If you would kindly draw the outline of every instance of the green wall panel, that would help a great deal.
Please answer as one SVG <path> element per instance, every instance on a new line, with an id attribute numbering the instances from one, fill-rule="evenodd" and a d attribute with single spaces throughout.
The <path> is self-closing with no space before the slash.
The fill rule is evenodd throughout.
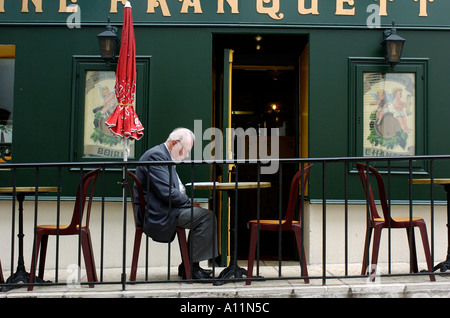
<path id="1" fill-rule="evenodd" d="M 194 128 L 194 119 L 203 120 L 203 129 L 209 127 L 211 119 L 212 79 L 212 37 L 215 32 L 233 33 L 266 32 L 309 34 L 309 85 L 309 157 L 332 157 L 347 156 L 349 152 L 349 114 L 350 110 L 349 79 L 349 57 L 382 58 L 382 29 L 377 29 L 269 28 L 250 28 L 245 27 L 225 28 L 203 27 L 160 27 L 142 25 L 135 28 L 137 55 L 151 56 L 148 109 L 145 129 L 147 148 L 164 141 L 172 129 L 179 126 Z M 104 26 L 94 26 L 70 29 L 64 26 L 0 26 L 0 44 L 16 44 L 14 112 L 13 162 L 65 162 L 70 159 L 72 85 L 72 56 L 98 56 L 99 50 L 96 35 L 104 30 Z M 422 30 L 399 30 L 399 34 L 407 40 L 403 56 L 408 58 L 428 59 L 427 129 L 423 133 L 429 154 L 450 154 L 450 144 L 447 140 L 450 133 L 450 127 L 447 123 L 450 113 L 448 102 L 448 77 L 450 66 L 446 52 L 450 51 L 449 30 Z M 320 182 L 321 168 L 317 166 L 311 176 L 312 180 L 311 196 L 317 198 L 321 196 Z M 342 182 L 342 167 L 330 167 L 328 178 Z M 329 196 L 335 198 L 342 197 L 342 188 L 329 191 Z M 448 164 L 436 164 L 436 173 L 448 171 Z M 351 195 L 360 196 L 360 186 L 352 174 L 355 191 Z M 182 177 L 190 176 L 187 167 L 181 167 Z M 202 179 L 206 178 L 208 167 L 199 174 Z"/>

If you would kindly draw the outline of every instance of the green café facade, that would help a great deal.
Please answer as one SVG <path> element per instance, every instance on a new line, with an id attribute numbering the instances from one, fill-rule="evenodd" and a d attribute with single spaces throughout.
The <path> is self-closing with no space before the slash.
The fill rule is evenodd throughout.
<path id="1" fill-rule="evenodd" d="M 210 137 L 204 133 L 209 127 L 253 129 L 258 132 L 279 128 L 279 158 L 311 158 L 368 156 L 437 155 L 450 153 L 449 99 L 450 1 L 443 0 L 131 0 L 136 40 L 137 80 L 135 107 L 144 128 L 144 138 L 131 144 L 129 160 L 138 160 L 145 150 L 163 141 L 173 128 L 183 126 L 195 130 L 197 138 L 193 151 L 194 159 L 203 159 L 203 151 L 210 142 Z M 115 105 L 114 91 L 116 61 L 101 58 L 97 35 L 106 30 L 108 18 L 120 37 L 125 0 L 0 0 L 0 73 L 2 142 L 11 143 L 11 163 L 48 162 L 123 161 L 122 142 L 111 136 L 103 123 Z M 310 262 L 320 261 L 321 224 L 321 171 L 312 169 L 306 210 L 308 226 L 308 257 Z M 398 35 L 406 39 L 401 62 L 393 69 L 386 63 L 382 44 L 384 31 L 391 29 L 393 20 Z M 341 222 L 343 195 L 341 187 L 329 187 L 327 195 L 334 203 L 328 210 L 331 235 L 342 236 Z M 121 187 L 116 184 L 122 175 L 118 172 L 108 175 L 109 209 L 120 211 Z M 63 173 L 65 196 L 70 198 L 78 179 L 77 171 L 66 169 Z M 355 203 L 350 209 L 363 238 L 365 227 L 365 208 Z M 351 175 L 349 195 L 356 202 L 364 197 L 356 174 Z M 383 99 L 393 105 L 397 99 L 403 106 L 401 120 L 383 109 Z M 330 167 L 327 179 L 343 183 L 342 169 Z M 196 179 L 211 180 L 211 171 L 208 166 L 196 170 Z M 1 185 L 10 185 L 11 173 L 2 171 Z M 284 170 L 283 187 L 289 185 L 292 167 Z M 392 194 L 406 200 L 406 187 L 399 187 Z M 363 241 L 356 245 L 355 261 L 361 260 Z M 184 165 L 178 169 L 182 178 L 189 178 L 191 172 Z M 445 174 L 449 165 L 438 164 L 435 173 Z M 255 178 L 254 170 L 239 172 L 243 178 Z M 33 177 L 18 174 L 19 180 L 32 182 Z M 407 183 L 407 176 L 395 176 L 400 184 Z M 54 175 L 42 176 L 42 182 L 52 182 Z M 415 169 L 423 175 L 427 173 L 425 165 Z M 262 178 L 279 185 L 269 174 Z M 263 206 L 271 207 L 271 200 L 264 198 Z"/>

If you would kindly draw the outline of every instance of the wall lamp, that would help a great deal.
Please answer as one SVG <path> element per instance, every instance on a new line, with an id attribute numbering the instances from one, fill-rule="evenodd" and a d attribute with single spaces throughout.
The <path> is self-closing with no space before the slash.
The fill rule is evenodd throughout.
<path id="1" fill-rule="evenodd" d="M 395 23 L 393 20 L 392 24 L 392 28 L 384 31 L 384 39 L 382 43 L 384 48 L 385 58 L 386 62 L 391 65 L 391 71 L 393 71 L 396 64 L 400 63 L 403 47 L 406 41 L 405 39 L 397 35 L 395 27 Z"/>
<path id="2" fill-rule="evenodd" d="M 117 34 L 118 28 L 111 26 L 110 22 L 110 18 L 108 16 L 108 23 L 106 27 L 106 31 L 103 32 L 97 35 L 100 47 L 101 54 L 102 58 L 106 60 L 109 64 L 110 61 L 115 59 L 118 46 L 119 46 L 119 38 Z"/>

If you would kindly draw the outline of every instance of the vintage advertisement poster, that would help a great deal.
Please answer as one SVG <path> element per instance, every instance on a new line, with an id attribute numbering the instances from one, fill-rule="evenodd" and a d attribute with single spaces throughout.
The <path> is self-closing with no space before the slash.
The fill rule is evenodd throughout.
<path id="1" fill-rule="evenodd" d="M 416 106 L 415 93 L 415 73 L 384 73 L 366 72 L 363 74 L 364 82 L 363 113 L 363 155 L 377 157 L 394 156 L 415 155 L 415 137 L 416 133 L 415 120 L 415 110 Z"/>
<path id="2" fill-rule="evenodd" d="M 114 71 L 86 71 L 85 98 L 84 127 L 84 150 L 83 157 L 86 158 L 104 157 L 118 159 L 123 158 L 123 142 L 122 138 L 114 136 L 104 122 L 114 110 L 117 104 L 117 100 L 114 91 L 116 76 Z M 134 158 L 134 140 L 129 140 L 129 146 L 130 152 L 128 158 Z"/>

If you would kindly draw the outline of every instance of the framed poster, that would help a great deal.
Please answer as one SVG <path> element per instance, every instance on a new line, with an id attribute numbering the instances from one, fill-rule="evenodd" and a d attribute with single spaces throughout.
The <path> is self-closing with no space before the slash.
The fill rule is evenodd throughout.
<path id="1" fill-rule="evenodd" d="M 427 154 L 427 130 L 428 115 L 426 106 L 428 97 L 427 87 L 428 65 L 428 59 L 410 59 L 406 58 L 392 71 L 382 58 L 363 58 L 351 57 L 349 61 L 349 92 L 350 96 L 349 109 L 349 156 L 373 158 L 416 156 Z M 398 160 L 389 162 L 395 173 L 406 173 L 408 169 L 408 160 Z M 426 168 L 423 162 L 412 161 L 414 173 L 424 173 Z M 383 169 L 388 167 L 388 161 L 377 161 L 377 167 Z"/>
<path id="2" fill-rule="evenodd" d="M 123 158 L 124 143 L 122 138 L 115 136 L 106 125 L 105 122 L 114 110 L 117 104 L 114 88 L 116 80 L 116 76 L 114 71 L 107 71 L 89 70 L 85 72 L 84 120 L 83 149 L 83 158 L 101 157 L 112 158 Z M 128 143 L 129 147 L 129 158 L 135 158 L 135 142 L 132 138 Z M 133 104 L 136 110 L 136 98 Z"/>
<path id="3" fill-rule="evenodd" d="M 106 64 L 100 57 L 88 56 L 77 56 L 73 57 L 72 116 L 71 161 L 88 161 L 123 160 L 124 143 L 122 138 L 114 136 L 105 124 L 106 120 L 116 107 L 117 102 L 114 90 L 116 79 L 115 73 L 117 65 L 113 63 Z M 150 56 L 138 56 L 136 60 L 136 93 L 133 105 L 137 114 L 145 129 L 149 105 L 150 77 Z M 147 135 L 145 132 L 143 138 L 137 141 L 132 139 L 128 142 L 129 153 L 128 158 L 132 160 L 139 159 L 147 148 Z"/>
<path id="4" fill-rule="evenodd" d="M 364 87 L 363 106 L 363 156 L 379 157 L 392 156 L 415 155 L 416 111 L 416 86 L 414 73 L 395 73 L 363 72 Z"/>

